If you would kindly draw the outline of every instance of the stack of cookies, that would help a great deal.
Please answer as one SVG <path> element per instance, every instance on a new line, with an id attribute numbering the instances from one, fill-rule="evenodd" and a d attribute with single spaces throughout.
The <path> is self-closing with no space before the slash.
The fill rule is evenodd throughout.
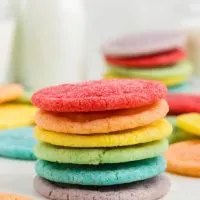
<path id="1" fill-rule="evenodd" d="M 171 92 L 184 92 L 190 90 L 190 86 L 188 80 L 192 72 L 193 67 L 190 62 L 186 57 L 186 53 L 184 49 L 185 42 L 186 38 L 182 33 L 172 32 L 156 32 L 154 33 L 147 33 L 136 35 L 130 35 L 126 37 L 120 38 L 105 44 L 102 49 L 107 67 L 107 71 L 104 76 L 104 78 L 137 78 L 158 80 L 167 85 L 167 86 Z"/>
<path id="2" fill-rule="evenodd" d="M 36 116 L 36 123 L 35 136 L 39 142 L 36 147 L 35 152 L 38 159 L 35 167 L 37 175 L 34 181 L 35 190 L 47 198 L 57 200 L 73 200 L 77 199 L 82 200 L 125 200 L 129 199 L 146 200 L 154 200 L 162 198 L 168 191 L 170 187 L 169 179 L 161 173 L 165 172 L 166 162 L 162 155 L 168 149 L 168 143 L 166 139 L 172 132 L 172 127 L 164 118 L 168 111 L 168 106 L 164 98 L 166 94 L 166 87 L 161 83 L 154 81 L 126 79 L 127 80 L 109 80 L 91 81 L 75 84 L 67 84 L 45 88 L 35 93 L 32 98 L 32 103 L 40 109 Z"/>

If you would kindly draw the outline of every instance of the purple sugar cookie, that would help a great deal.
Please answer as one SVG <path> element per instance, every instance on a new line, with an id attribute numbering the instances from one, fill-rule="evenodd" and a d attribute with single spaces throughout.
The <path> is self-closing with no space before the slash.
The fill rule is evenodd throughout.
<path id="1" fill-rule="evenodd" d="M 104 44 L 102 48 L 103 54 L 109 56 L 124 57 L 133 56 L 144 55 L 148 55 L 164 51 L 167 51 L 175 48 L 179 48 L 183 47 L 186 41 L 186 36 L 185 34 L 181 32 L 171 31 L 162 31 L 157 32 L 149 32 L 129 35 L 116 39 Z"/>
<path id="2" fill-rule="evenodd" d="M 94 200 L 125 200 L 129 199 L 134 200 L 156 200 L 161 198 L 166 195 L 170 188 L 170 182 L 168 178 L 164 175 L 159 175 L 159 176 L 143 181 L 127 184 L 117 186 L 103 187 L 86 187 L 74 185 L 62 184 L 57 184 L 46 180 L 40 177 L 35 177 L 34 182 L 34 187 L 36 191 L 45 197 L 49 199 L 56 200 Z"/>

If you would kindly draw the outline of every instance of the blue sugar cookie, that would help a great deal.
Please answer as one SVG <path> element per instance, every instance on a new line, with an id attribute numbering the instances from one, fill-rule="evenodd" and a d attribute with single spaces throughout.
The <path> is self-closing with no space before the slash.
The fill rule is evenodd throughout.
<path id="1" fill-rule="evenodd" d="M 168 91 L 171 93 L 182 93 L 189 92 L 191 89 L 191 84 L 187 83 L 182 83 L 184 84 L 179 84 L 174 86 L 168 87 Z"/>
<path id="2" fill-rule="evenodd" d="M 36 143 L 36 141 L 33 137 L 33 128 L 31 127 L 22 127 L 24 128 L 8 129 L 0 132 L 0 156 L 10 158 L 20 159 L 27 160 L 35 160 L 36 158 L 33 151 L 33 148 Z"/>
<path id="3" fill-rule="evenodd" d="M 165 161 L 163 157 L 155 157 L 155 158 L 118 164 L 107 164 L 94 166 L 88 165 L 63 164 L 53 163 L 46 161 L 38 160 L 35 167 L 37 175 L 51 181 L 55 182 L 71 184 L 86 185 L 94 185 L 99 186 L 114 185 L 128 183 L 151 178 L 160 174 L 165 171 L 166 165 Z"/>

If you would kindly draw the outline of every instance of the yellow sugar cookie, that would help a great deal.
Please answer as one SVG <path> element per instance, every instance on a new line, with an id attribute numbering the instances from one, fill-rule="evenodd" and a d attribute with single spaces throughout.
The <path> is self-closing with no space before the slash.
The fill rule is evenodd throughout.
<path id="1" fill-rule="evenodd" d="M 188 76 L 183 76 L 181 77 L 168 77 L 164 79 L 157 79 L 155 80 L 159 81 L 168 86 L 171 86 L 185 82 L 188 78 Z M 125 78 L 129 78 L 130 80 L 130 77 L 128 77 L 121 75 L 110 72 L 106 72 L 103 76 L 104 79 L 112 79 Z M 144 78 L 147 79 L 149 78 Z"/>
<path id="2" fill-rule="evenodd" d="M 61 146 L 74 147 L 105 147 L 122 146 L 135 145 L 133 144 L 145 143 L 153 141 L 162 139 L 170 135 L 172 131 L 172 127 L 170 123 L 163 119 L 161 119 L 149 125 L 142 127 L 130 130 L 116 132 L 109 134 L 100 134 L 84 135 L 80 135 L 63 133 L 53 132 L 41 129 L 38 127 L 36 127 L 35 132 L 35 136 L 38 140 L 55 145 Z"/>
<path id="3" fill-rule="evenodd" d="M 21 96 L 22 96 L 23 92 L 23 87 L 21 85 L 17 84 L 1 84 L 0 87 L 0 104 L 3 103 L 16 100 L 17 99 Z"/>
<path id="4" fill-rule="evenodd" d="M 143 107 L 141 108 L 120 110 L 97 112 L 72 113 L 54 113 L 41 110 L 37 112 L 35 119 L 38 126 L 39 127 L 46 130 L 58 132 L 80 134 L 104 133 L 108 133 L 121 130 L 132 129 L 138 127 L 147 125 L 152 123 L 160 119 L 165 117 L 169 109 L 167 102 L 163 99 L 158 102 L 150 106 Z"/>
<path id="5" fill-rule="evenodd" d="M 16 104 L 12 103 L 13 104 L 4 104 L 0 105 L 0 129 L 13 128 L 14 128 L 31 125 L 34 124 L 34 116 L 36 112 L 37 109 L 31 105 Z"/>
<path id="6" fill-rule="evenodd" d="M 200 136 L 200 114 L 198 113 L 191 113 L 187 114 L 179 115 L 176 120 L 177 122 L 177 126 L 183 130 L 189 133 L 193 134 L 198 135 Z"/>

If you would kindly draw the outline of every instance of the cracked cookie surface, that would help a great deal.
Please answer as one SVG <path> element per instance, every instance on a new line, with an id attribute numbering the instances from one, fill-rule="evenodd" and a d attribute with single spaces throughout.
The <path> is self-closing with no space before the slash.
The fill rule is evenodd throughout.
<path id="1" fill-rule="evenodd" d="M 87 164 L 96 165 L 104 163 L 119 163 L 132 161 L 141 160 L 154 157 L 161 155 L 167 150 L 168 146 L 168 142 L 166 139 L 158 141 L 148 143 L 124 147 L 108 148 L 74 148 L 60 147 L 52 145 L 45 143 L 38 143 L 35 149 L 35 153 L 38 158 L 44 160 L 52 162 L 64 163 L 83 164 Z"/>
<path id="2" fill-rule="evenodd" d="M 45 197 L 49 199 L 56 200 L 72 200 L 76 199 L 81 200 L 123 200 L 131 199 L 136 200 L 156 200 L 161 198 L 169 191 L 170 187 L 170 182 L 167 176 L 159 175 L 159 176 L 146 180 L 128 184 L 124 184 L 119 186 L 111 186 L 94 188 L 74 185 L 64 184 L 57 184 L 37 176 L 34 180 L 34 187 L 36 191 Z"/>
<path id="3" fill-rule="evenodd" d="M 58 163 L 54 163 L 41 160 L 38 160 L 35 167 L 37 175 L 46 179 L 52 181 L 60 183 L 66 183 L 71 184 L 100 186 L 107 185 L 114 185 L 133 182 L 150 178 L 156 176 L 165 171 L 166 165 L 164 157 L 157 157 L 138 161 L 129 162 L 117 164 L 113 164 L 95 165 L 96 166 L 88 165 L 62 164 Z"/>

